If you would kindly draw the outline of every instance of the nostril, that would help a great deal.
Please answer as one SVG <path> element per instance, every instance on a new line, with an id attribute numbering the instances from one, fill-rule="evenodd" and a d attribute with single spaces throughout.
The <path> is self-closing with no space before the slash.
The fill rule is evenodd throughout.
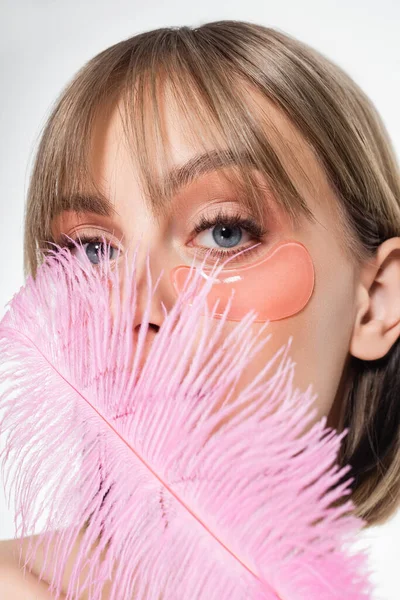
<path id="1" fill-rule="evenodd" d="M 156 324 L 152 323 L 149 323 L 148 327 L 156 332 L 158 332 L 160 328 L 160 326 Z M 142 325 L 143 324 L 139 324 L 137 327 L 137 331 L 139 331 Z"/>

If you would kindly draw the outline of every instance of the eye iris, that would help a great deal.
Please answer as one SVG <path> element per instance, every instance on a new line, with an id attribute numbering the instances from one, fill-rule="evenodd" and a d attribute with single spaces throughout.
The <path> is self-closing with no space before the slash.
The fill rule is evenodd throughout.
<path id="1" fill-rule="evenodd" d="M 89 259 L 93 259 L 94 264 L 98 264 L 100 262 L 101 258 L 103 258 L 105 253 L 104 248 L 104 244 L 101 242 L 91 242 L 87 243 L 86 253 Z M 109 257 L 111 260 L 111 256 L 113 248 L 109 247 Z M 102 247 L 102 252 L 101 250 L 102 257 L 99 257 L 99 247 Z M 94 252 L 92 247 L 95 247 L 96 249 Z"/>
<path id="2" fill-rule="evenodd" d="M 213 230 L 213 236 L 214 240 L 218 243 L 222 243 L 225 247 L 231 247 L 236 245 L 240 242 L 242 235 L 240 226 L 228 227 L 220 225 L 217 225 Z M 232 230 L 239 233 L 231 239 L 227 239 L 231 234 Z"/>

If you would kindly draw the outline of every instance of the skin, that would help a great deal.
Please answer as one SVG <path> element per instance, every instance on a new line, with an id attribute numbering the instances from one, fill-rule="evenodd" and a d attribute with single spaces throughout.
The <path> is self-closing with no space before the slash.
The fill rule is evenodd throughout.
<path id="1" fill-rule="evenodd" d="M 344 249 L 338 232 L 336 206 L 338 202 L 313 152 L 286 117 L 270 104 L 253 95 L 253 99 L 275 124 L 279 133 L 296 152 L 298 168 L 282 153 L 282 160 L 317 219 L 315 224 L 301 218 L 298 227 L 294 228 L 284 214 L 275 207 L 270 224 L 270 233 L 257 257 L 267 253 L 272 241 L 285 237 L 297 240 L 305 245 L 313 261 L 315 272 L 314 292 L 303 310 L 291 317 L 270 323 L 265 331 L 271 338 L 246 369 L 237 386 L 237 394 L 253 379 L 275 352 L 293 336 L 290 355 L 296 364 L 294 385 L 304 390 L 312 383 L 317 411 L 314 422 L 326 414 L 329 424 L 335 425 L 341 400 L 341 385 L 343 369 L 350 354 L 365 360 L 380 358 L 388 352 L 400 334 L 400 237 L 388 239 L 378 249 L 374 260 L 360 266 L 354 264 Z M 112 244 L 123 249 L 143 235 L 142 241 L 149 246 L 153 283 L 163 268 L 165 274 L 156 291 L 149 320 L 154 326 L 148 330 L 147 349 L 151 346 L 164 319 L 162 304 L 170 311 L 176 297 L 168 276 L 171 269 L 179 265 L 189 265 L 196 249 L 200 256 L 210 247 L 219 248 L 209 229 L 192 238 L 192 228 L 202 214 L 210 217 L 216 208 L 223 206 L 233 214 L 238 210 L 246 217 L 246 213 L 234 191 L 218 172 L 204 175 L 175 196 L 169 217 L 157 222 L 145 201 L 139 185 L 139 180 L 124 140 L 118 104 L 106 120 L 99 118 L 95 124 L 93 142 L 92 169 L 97 184 L 117 209 L 118 215 L 112 219 L 89 213 L 80 215 L 65 211 L 52 223 L 55 240 L 62 232 L 72 237 L 77 233 L 107 234 Z M 202 149 L 195 146 L 171 96 L 167 95 L 165 115 L 171 164 L 180 165 Z M 146 301 L 146 274 L 143 251 L 138 257 L 138 307 L 133 335 L 137 337 Z M 237 250 L 257 243 L 245 231 Z M 225 334 L 235 327 L 235 322 L 226 322 Z M 266 202 L 274 202 L 266 187 Z M 38 556 L 35 572 L 40 570 L 41 558 Z M 263 324 L 256 323 L 252 326 L 255 333 Z M 10 547 L 16 540 L 2 542 Z M 71 564 L 77 550 L 71 552 Z M 65 592 L 68 579 L 68 572 L 65 579 Z"/>

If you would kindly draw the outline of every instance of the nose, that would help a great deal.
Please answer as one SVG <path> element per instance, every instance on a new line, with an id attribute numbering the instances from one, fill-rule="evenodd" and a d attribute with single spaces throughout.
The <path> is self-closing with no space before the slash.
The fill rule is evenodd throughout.
<path id="1" fill-rule="evenodd" d="M 134 352 L 140 350 L 141 359 L 138 366 L 143 366 L 156 336 L 174 302 L 174 293 L 168 275 L 168 266 L 163 258 L 159 248 L 152 248 L 150 244 L 143 242 L 143 234 L 139 239 L 129 245 L 128 249 L 118 260 L 118 267 L 116 272 L 117 280 L 113 278 L 113 284 L 116 288 L 111 292 L 113 318 L 116 318 L 118 302 L 126 326 L 131 327 L 133 347 Z"/>

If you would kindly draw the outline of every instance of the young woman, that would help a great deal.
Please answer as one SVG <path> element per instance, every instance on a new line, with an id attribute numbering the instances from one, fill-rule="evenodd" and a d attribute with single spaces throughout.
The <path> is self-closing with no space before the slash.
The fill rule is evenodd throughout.
<path id="1" fill-rule="evenodd" d="M 357 514 L 371 525 L 384 522 L 395 512 L 399 501 L 400 465 L 399 409 L 400 261 L 400 174 L 387 132 L 370 100 L 340 67 L 303 43 L 273 29 L 246 22 L 220 21 L 196 27 L 164 28 L 140 34 L 108 48 L 88 62 L 62 92 L 48 120 L 39 145 L 28 194 L 25 227 L 25 274 L 35 274 L 50 242 L 67 244 L 66 235 L 81 242 L 90 260 L 97 265 L 101 252 L 100 236 L 105 235 L 113 249 L 126 250 L 130 241 L 142 238 L 149 245 L 154 281 L 162 268 L 168 272 L 213 248 L 213 257 L 226 257 L 258 243 L 254 249 L 239 256 L 237 268 L 262 260 L 279 241 L 291 239 L 303 245 L 313 266 L 314 282 L 304 305 L 271 321 L 266 331 L 273 337 L 243 376 L 237 391 L 253 379 L 273 353 L 293 334 L 291 355 L 296 363 L 295 385 L 303 389 L 311 382 L 318 396 L 316 420 L 327 414 L 329 427 L 350 429 L 342 444 L 339 462 L 352 465 L 352 497 Z M 168 310 L 177 298 L 170 279 L 161 282 L 153 303 L 148 340 L 149 347 L 163 322 L 162 303 Z M 267 282 L 262 276 L 244 308 L 261 310 Z M 145 299 L 145 268 L 139 260 L 139 288 Z M 143 314 L 138 310 L 137 330 Z"/>

